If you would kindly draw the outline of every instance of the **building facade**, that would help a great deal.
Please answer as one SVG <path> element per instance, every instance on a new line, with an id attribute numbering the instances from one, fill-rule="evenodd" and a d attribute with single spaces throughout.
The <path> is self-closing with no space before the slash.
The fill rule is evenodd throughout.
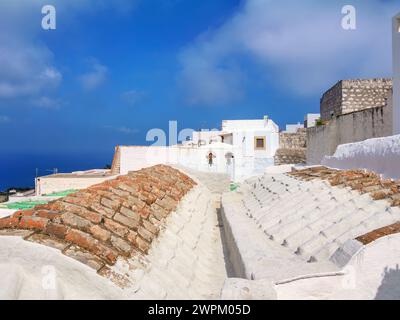
<path id="1" fill-rule="evenodd" d="M 279 145 L 279 127 L 271 120 L 266 117 L 259 120 L 226 120 L 222 122 L 222 127 L 220 131 L 206 131 L 194 132 L 192 141 L 185 141 L 182 145 L 149 147 L 120 146 L 116 148 L 112 170 L 113 174 L 125 174 L 132 171 L 158 164 L 173 164 L 180 165 L 200 171 L 220 173 L 225 173 L 229 175 L 232 181 L 238 181 L 258 174 L 262 174 L 267 167 L 274 165 L 274 157 Z"/>
<path id="2" fill-rule="evenodd" d="M 311 114 L 312 113 L 305 115 L 304 120 L 304 128 L 310 128 L 316 126 L 317 122 L 321 117 L 321 115 L 320 113 L 316 114 L 315 113 Z"/>

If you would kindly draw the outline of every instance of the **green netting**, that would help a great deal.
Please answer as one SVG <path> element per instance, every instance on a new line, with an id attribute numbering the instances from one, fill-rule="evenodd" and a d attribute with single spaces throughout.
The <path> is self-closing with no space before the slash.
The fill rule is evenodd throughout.
<path id="1" fill-rule="evenodd" d="M 38 201 L 34 201 L 18 202 L 3 204 L 0 205 L 0 208 L 6 209 L 19 210 L 26 210 L 34 208 L 37 205 L 47 204 L 50 201 L 39 200 Z M 50 197 L 64 197 L 76 192 L 78 190 L 74 190 L 70 189 L 72 190 L 66 190 L 61 192 L 55 193 L 48 195 Z"/>
<path id="2" fill-rule="evenodd" d="M 19 202 L 4 204 L 0 206 L 0 208 L 4 208 L 16 210 L 25 210 L 34 208 L 37 205 L 46 204 L 49 202 L 45 201 L 32 201 L 30 202 Z"/>
<path id="3" fill-rule="evenodd" d="M 53 197 L 64 197 L 77 192 L 77 190 L 72 189 L 70 190 L 66 190 L 61 192 L 49 194 L 48 196 Z"/>

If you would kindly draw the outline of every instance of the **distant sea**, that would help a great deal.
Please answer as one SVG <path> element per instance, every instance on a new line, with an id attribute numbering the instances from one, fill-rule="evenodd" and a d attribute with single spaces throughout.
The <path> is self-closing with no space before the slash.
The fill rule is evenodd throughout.
<path id="1" fill-rule="evenodd" d="M 11 187 L 34 187 L 34 181 L 36 173 L 36 167 L 40 176 L 52 174 L 53 168 L 58 168 L 58 173 L 66 173 L 74 171 L 93 169 L 102 169 L 108 164 L 112 164 L 113 153 L 108 154 L 91 154 L 87 155 L 79 154 L 55 154 L 51 155 L 23 154 L 0 154 L 0 192 Z"/>

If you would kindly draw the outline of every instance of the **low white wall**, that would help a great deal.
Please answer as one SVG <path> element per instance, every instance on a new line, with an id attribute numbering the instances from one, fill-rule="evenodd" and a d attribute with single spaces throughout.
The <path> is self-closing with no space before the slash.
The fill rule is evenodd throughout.
<path id="1" fill-rule="evenodd" d="M 178 152 L 177 148 L 173 147 L 138 147 L 120 146 L 120 174 L 124 175 L 131 171 L 136 171 L 144 168 L 153 166 L 159 164 L 178 164 Z"/>
<path id="2" fill-rule="evenodd" d="M 360 291 L 360 298 L 375 299 L 400 299 L 400 234 L 394 234 L 379 239 L 364 247 L 353 257 L 345 269 L 353 278 L 354 290 Z"/>
<path id="3" fill-rule="evenodd" d="M 120 147 L 120 165 L 121 163 L 120 174 L 126 174 L 131 171 L 136 171 L 141 169 L 159 164 L 167 164 L 174 165 L 179 164 L 196 170 L 213 172 L 226 173 L 226 164 L 225 154 L 231 151 L 229 149 L 204 146 L 200 148 L 184 147 Z M 207 155 L 211 152 L 215 155 L 214 162 L 212 168 L 208 164 L 208 159 Z"/>
<path id="4" fill-rule="evenodd" d="M 399 135 L 382 138 L 370 139 L 362 142 L 340 145 L 333 156 L 327 156 L 322 160 L 322 164 L 331 167 L 341 169 L 366 169 L 381 174 L 386 178 L 400 179 L 400 135 Z"/>
<path id="5" fill-rule="evenodd" d="M 267 167 L 273 165 L 273 157 L 269 157 L 268 154 L 256 152 L 248 156 L 243 154 L 241 148 L 235 147 L 225 144 L 219 144 L 215 145 L 207 145 L 199 148 L 195 147 L 128 147 L 120 146 L 120 174 L 126 174 L 131 171 L 135 171 L 158 164 L 175 165 L 181 165 L 196 170 L 206 172 L 225 173 L 230 175 L 233 181 L 239 181 L 255 175 L 262 174 Z M 226 155 L 231 153 L 234 157 L 233 162 L 233 167 L 228 167 Z M 208 155 L 211 151 L 214 155 L 212 167 L 208 162 Z M 276 140 L 273 145 L 277 145 Z"/>
<path id="6" fill-rule="evenodd" d="M 330 120 L 328 124 L 307 129 L 307 164 L 312 165 L 319 165 L 325 156 L 331 156 L 335 153 L 336 149 L 339 145 L 362 141 L 368 139 L 388 136 L 392 135 L 392 104 L 390 98 L 387 106 L 383 107 L 369 109 L 340 116 Z"/>
<path id="7" fill-rule="evenodd" d="M 108 176 L 106 177 L 42 177 L 36 179 L 36 188 L 35 188 L 37 196 L 48 195 L 53 193 L 60 192 L 67 190 L 77 190 L 84 189 L 97 184 L 104 182 L 105 180 L 114 179 L 116 176 Z"/>

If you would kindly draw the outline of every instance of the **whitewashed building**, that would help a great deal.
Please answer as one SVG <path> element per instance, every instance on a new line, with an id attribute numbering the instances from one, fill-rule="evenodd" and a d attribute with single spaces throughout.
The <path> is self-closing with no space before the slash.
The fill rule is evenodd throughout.
<path id="1" fill-rule="evenodd" d="M 296 124 L 287 124 L 286 126 L 286 130 L 283 132 L 290 133 L 295 133 L 299 130 L 297 129 L 304 129 L 304 124 L 298 123 Z"/>
<path id="2" fill-rule="evenodd" d="M 306 114 L 304 118 L 304 127 L 306 128 L 310 128 L 316 126 L 317 121 L 321 118 L 321 116 L 318 112 L 318 114 L 314 113 L 308 113 L 310 114 Z"/>
<path id="3" fill-rule="evenodd" d="M 182 145 L 149 147 L 118 146 L 115 153 L 112 170 L 113 174 L 123 174 L 143 168 L 158 164 L 180 165 L 204 172 L 228 173 L 233 181 L 238 181 L 264 172 L 267 167 L 274 165 L 274 158 L 276 151 L 279 147 L 279 128 L 269 117 L 258 120 L 226 120 L 222 122 L 222 127 L 220 131 L 204 131 L 194 132 L 191 141 L 185 141 Z"/>
<path id="4" fill-rule="evenodd" d="M 231 180 L 240 180 L 256 174 L 263 173 L 267 167 L 274 165 L 274 158 L 276 151 L 279 147 L 279 128 L 268 116 L 261 120 L 226 120 L 222 122 L 222 142 L 233 147 L 231 161 L 226 154 L 226 169 L 233 179 Z"/>

